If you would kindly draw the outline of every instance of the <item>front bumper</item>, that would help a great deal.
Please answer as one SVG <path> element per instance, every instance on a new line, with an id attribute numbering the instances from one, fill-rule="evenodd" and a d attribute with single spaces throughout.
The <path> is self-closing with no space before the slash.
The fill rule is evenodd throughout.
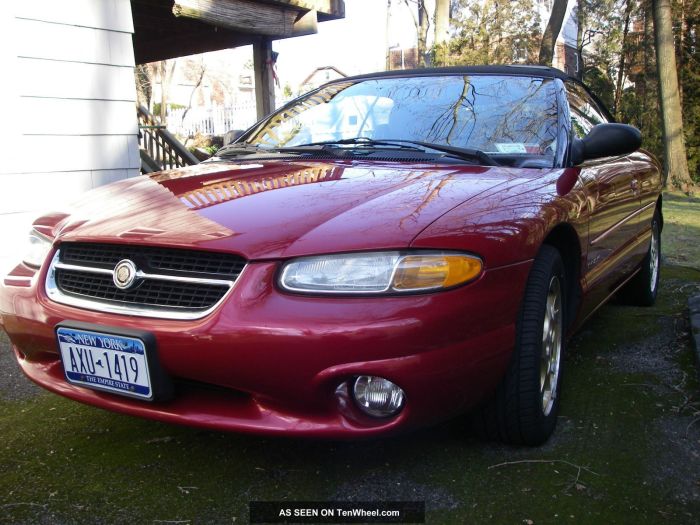
<path id="1" fill-rule="evenodd" d="M 98 407 L 166 422 L 231 431 L 340 438 L 384 434 L 431 424 L 468 410 L 492 392 L 504 374 L 514 345 L 517 312 L 531 262 L 488 270 L 473 284 L 441 293 L 395 297 L 311 297 L 282 293 L 274 287 L 275 262 L 250 263 L 226 301 L 206 318 L 189 321 L 161 320 L 95 312 L 51 302 L 43 291 L 44 270 L 36 273 L 20 265 L 0 284 L 0 315 L 23 370 L 29 378 L 52 392 Z M 176 382 L 176 394 L 171 400 L 150 403 L 67 384 L 54 337 L 55 326 L 61 321 L 75 321 L 147 331 L 155 335 L 161 365 Z M 404 409 L 394 418 L 376 419 L 363 415 L 354 405 L 343 385 L 357 375 L 379 375 L 403 387 L 407 398 Z"/>

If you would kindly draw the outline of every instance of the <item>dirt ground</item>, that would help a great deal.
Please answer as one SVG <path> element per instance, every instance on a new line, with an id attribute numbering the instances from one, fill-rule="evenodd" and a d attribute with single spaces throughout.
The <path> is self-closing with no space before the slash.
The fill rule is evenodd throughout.
<path id="1" fill-rule="evenodd" d="M 0 523 L 247 523 L 250 500 L 425 500 L 428 523 L 650 523 L 697 524 L 700 520 L 700 387 L 689 335 L 686 305 L 688 296 L 700 293 L 700 272 L 692 245 L 679 256 L 671 247 L 663 272 L 660 299 L 654 308 L 635 308 L 613 303 L 601 309 L 571 341 L 566 359 L 561 415 L 555 436 L 543 447 L 519 449 L 478 441 L 457 421 L 397 438 L 355 443 L 262 438 L 189 429 L 127 417 L 84 406 L 44 392 L 30 384 L 19 372 L 3 335 L 0 342 Z M 685 208 L 669 212 L 664 236 L 692 233 L 684 222 Z M 691 238 L 700 247 L 700 229 Z"/>

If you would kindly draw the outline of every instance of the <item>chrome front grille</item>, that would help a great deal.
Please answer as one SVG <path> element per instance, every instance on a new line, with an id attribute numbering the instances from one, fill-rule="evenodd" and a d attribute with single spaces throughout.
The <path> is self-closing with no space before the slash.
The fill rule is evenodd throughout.
<path id="1" fill-rule="evenodd" d="M 181 249 L 153 247 L 149 246 L 81 243 L 64 243 L 61 247 L 61 262 L 69 264 L 94 266 L 113 269 L 118 262 L 124 259 L 134 260 L 139 267 L 151 272 L 159 271 L 168 272 L 185 272 L 189 274 L 204 274 L 208 276 L 221 276 L 227 278 L 236 277 L 243 269 L 246 261 L 242 258 L 228 253 L 185 250 Z"/>
<path id="2" fill-rule="evenodd" d="M 49 297 L 56 302 L 103 312 L 175 319 L 195 319 L 205 316 L 218 306 L 233 286 L 245 266 L 245 260 L 235 255 L 223 253 L 128 245 L 77 243 L 63 243 L 51 262 L 46 282 L 46 291 Z M 125 260 L 131 262 L 135 272 L 133 283 L 124 288 L 115 275 L 115 267 Z"/>

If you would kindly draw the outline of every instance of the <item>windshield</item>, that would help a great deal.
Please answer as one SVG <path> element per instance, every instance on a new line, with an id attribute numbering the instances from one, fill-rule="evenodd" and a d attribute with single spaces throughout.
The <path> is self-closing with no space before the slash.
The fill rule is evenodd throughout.
<path id="1" fill-rule="evenodd" d="M 552 80 L 518 76 L 478 75 L 460 76 L 433 76 L 381 78 L 333 83 L 299 99 L 267 120 L 246 139 L 247 143 L 266 148 L 291 147 L 320 142 L 345 140 L 360 137 L 376 140 L 408 140 L 478 150 L 497 155 L 518 155 L 552 157 L 557 133 L 557 103 Z"/>

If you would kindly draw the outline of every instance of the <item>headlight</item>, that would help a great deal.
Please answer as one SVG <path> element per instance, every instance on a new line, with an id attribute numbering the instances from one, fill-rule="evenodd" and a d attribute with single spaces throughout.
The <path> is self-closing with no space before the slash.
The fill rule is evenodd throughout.
<path id="1" fill-rule="evenodd" d="M 37 268 L 41 267 L 47 255 L 51 248 L 52 244 L 51 240 L 33 229 L 29 234 L 28 245 L 23 261 L 26 265 Z"/>
<path id="2" fill-rule="evenodd" d="M 473 255 L 445 252 L 428 252 L 409 254 L 398 252 L 374 252 L 299 258 L 289 262 L 283 268 L 279 282 L 281 287 L 290 291 L 310 293 L 362 293 L 367 294 L 421 292 L 449 288 L 466 283 L 476 278 L 481 274 L 483 266 L 481 259 Z"/>

